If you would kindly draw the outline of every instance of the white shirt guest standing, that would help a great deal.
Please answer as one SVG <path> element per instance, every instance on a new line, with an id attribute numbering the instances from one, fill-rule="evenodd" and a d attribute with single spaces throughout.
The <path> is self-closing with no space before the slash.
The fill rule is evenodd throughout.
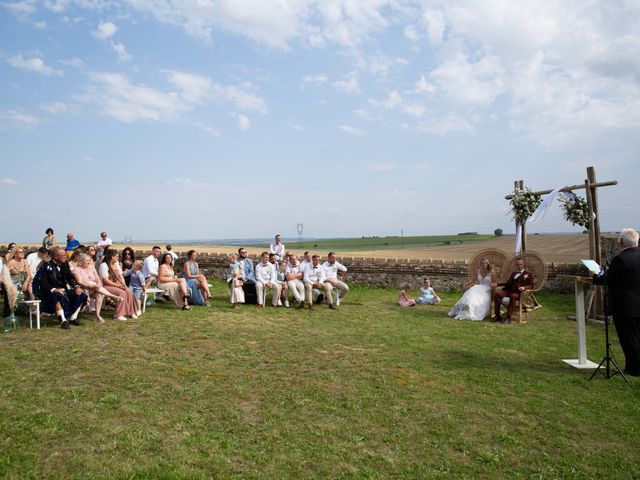
<path id="1" fill-rule="evenodd" d="M 153 283 L 157 281 L 158 276 L 159 262 L 159 258 L 161 254 L 161 250 L 159 246 L 153 246 L 151 255 L 145 258 L 142 271 L 146 281 L 146 288 L 150 286 Z"/>
<path id="2" fill-rule="evenodd" d="M 172 245 L 166 245 L 166 253 L 168 253 L 172 256 L 173 260 L 174 265 L 175 263 L 179 258 L 178 256 L 172 249 Z"/>
<path id="3" fill-rule="evenodd" d="M 329 308 L 334 309 L 333 301 L 331 296 L 332 286 L 330 283 L 326 282 L 326 278 L 324 270 L 320 264 L 320 257 L 317 255 L 312 255 L 312 263 L 306 267 L 304 274 L 304 279 L 306 302 L 309 309 L 313 309 L 312 294 L 312 289 L 324 289 L 325 295 Z"/>
<path id="4" fill-rule="evenodd" d="M 263 308 L 266 295 L 266 290 L 272 289 L 272 306 L 276 309 L 280 295 L 281 286 L 277 281 L 277 277 L 275 268 L 273 264 L 269 263 L 268 259 L 269 255 L 266 251 L 261 254 L 261 262 L 258 263 L 255 268 L 255 280 L 257 300 L 257 308 Z"/>
<path id="5" fill-rule="evenodd" d="M 284 258 L 285 250 L 285 245 L 281 243 L 281 237 L 279 234 L 275 236 L 275 243 L 270 244 L 270 249 L 269 253 L 277 255 L 276 256 L 276 261 L 280 261 Z"/>
<path id="6" fill-rule="evenodd" d="M 298 308 L 303 308 L 305 299 L 304 272 L 301 268 L 296 255 L 290 255 L 290 260 L 285 269 L 285 277 L 289 288 L 298 304 Z"/>
<path id="7" fill-rule="evenodd" d="M 100 239 L 97 243 L 97 250 L 103 252 L 106 248 L 111 246 L 113 242 L 112 241 L 108 236 L 106 232 L 102 232 L 100 235 Z"/>
<path id="8" fill-rule="evenodd" d="M 337 288 L 340 292 L 340 296 L 343 297 L 348 293 L 349 289 L 348 285 L 343 282 L 342 279 L 347 272 L 347 268 L 336 260 L 336 256 L 334 252 L 330 252 L 328 255 L 328 260 L 323 263 L 322 267 L 325 273 L 325 282 L 330 283 L 333 288 Z M 337 303 L 339 304 L 339 299 Z"/>

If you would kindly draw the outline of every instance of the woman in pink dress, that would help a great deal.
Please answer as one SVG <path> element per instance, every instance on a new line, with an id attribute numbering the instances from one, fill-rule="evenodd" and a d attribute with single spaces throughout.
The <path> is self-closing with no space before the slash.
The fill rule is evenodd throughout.
<path id="1" fill-rule="evenodd" d="M 96 315 L 96 322 L 100 323 L 104 323 L 104 319 L 100 315 L 103 299 L 105 297 L 113 298 L 116 302 L 121 302 L 125 299 L 121 297 L 113 294 L 104 288 L 91 258 L 88 254 L 84 253 L 78 257 L 78 266 L 74 271 L 74 276 L 77 282 L 83 289 L 88 296 L 94 303 L 94 307 Z"/>
<path id="2" fill-rule="evenodd" d="M 136 314 L 137 308 L 137 304 L 135 296 L 132 291 L 127 288 L 118 260 L 118 251 L 114 249 L 107 249 L 104 254 L 99 269 L 99 276 L 103 283 L 105 289 L 112 294 L 123 298 L 124 300 L 118 303 L 116 306 L 114 317 L 117 320 L 123 321 L 130 317 L 134 319 L 138 318 Z"/>

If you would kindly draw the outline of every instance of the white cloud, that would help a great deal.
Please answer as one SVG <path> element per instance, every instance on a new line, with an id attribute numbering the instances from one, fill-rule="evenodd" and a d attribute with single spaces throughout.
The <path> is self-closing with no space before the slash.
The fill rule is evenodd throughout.
<path id="1" fill-rule="evenodd" d="M 360 93 L 360 88 L 358 83 L 357 74 L 351 72 L 344 80 L 340 80 L 333 83 L 334 88 L 339 91 L 347 93 Z"/>
<path id="2" fill-rule="evenodd" d="M 296 132 L 300 132 L 304 131 L 304 126 L 298 123 L 288 122 L 284 123 L 291 129 Z"/>
<path id="3" fill-rule="evenodd" d="M 376 172 L 388 172 L 394 170 L 397 166 L 397 165 L 393 163 L 373 162 L 372 163 L 368 163 L 367 162 L 366 167 L 369 171 Z"/>
<path id="4" fill-rule="evenodd" d="M 46 76 L 62 76 L 63 72 L 62 71 L 46 65 L 43 60 L 37 57 L 29 59 L 24 58 L 20 53 L 8 59 L 7 62 L 14 67 L 17 68 L 33 72 Z"/>
<path id="5" fill-rule="evenodd" d="M 20 129 L 29 129 L 38 125 L 40 121 L 39 118 L 25 112 L 21 109 L 10 109 L 12 110 L 0 111 L 0 128 L 7 130 L 15 128 Z"/>
<path id="6" fill-rule="evenodd" d="M 59 13 L 65 10 L 69 4 L 71 0 L 45 0 L 44 3 L 45 8 L 54 12 Z"/>
<path id="7" fill-rule="evenodd" d="M 35 12 L 36 8 L 36 4 L 35 0 L 24 0 L 22 1 L 1 3 L 2 6 L 15 14 L 24 15 L 29 15 Z"/>
<path id="8" fill-rule="evenodd" d="M 81 59 L 77 58 L 70 58 L 72 59 L 65 60 L 61 60 L 60 63 L 67 66 L 72 66 L 78 68 L 84 67 L 84 63 Z"/>
<path id="9" fill-rule="evenodd" d="M 235 112 L 228 115 L 232 118 L 235 119 L 237 127 L 242 130 L 247 130 L 252 127 L 251 126 L 251 122 L 249 118 L 244 115 Z"/>
<path id="10" fill-rule="evenodd" d="M 311 74 L 303 76 L 301 87 L 303 90 L 305 85 L 311 85 L 316 86 L 324 84 L 328 81 L 328 76 L 324 74 Z"/>
<path id="11" fill-rule="evenodd" d="M 0 185 L 17 185 L 18 183 L 18 182 L 10 178 L 0 178 Z"/>
<path id="12" fill-rule="evenodd" d="M 417 129 L 422 132 L 429 133 L 441 136 L 445 136 L 451 133 L 460 132 L 465 132 L 470 133 L 475 131 L 474 126 L 468 118 L 459 115 L 455 113 L 451 113 L 438 117 L 426 118 L 417 125 Z"/>
<path id="13" fill-rule="evenodd" d="M 96 103 L 102 108 L 103 115 L 111 116 L 121 121 L 129 123 L 141 120 L 164 121 L 175 119 L 191 108 L 189 104 L 175 94 L 164 92 L 158 89 L 143 85 L 133 85 L 125 75 L 112 73 L 90 73 L 89 76 L 94 83 L 88 87 L 88 94 L 79 98 Z"/>
<path id="14" fill-rule="evenodd" d="M 38 105 L 40 109 L 48 113 L 53 115 L 65 112 L 68 107 L 64 102 L 55 102 L 51 103 Z"/>
<path id="15" fill-rule="evenodd" d="M 424 11 L 422 18 L 426 31 L 428 40 L 431 45 L 438 45 L 443 41 L 446 27 L 446 20 L 443 11 L 439 9 L 427 7 Z"/>
<path id="16" fill-rule="evenodd" d="M 165 182 L 166 185 L 170 186 L 186 188 L 197 187 L 209 188 L 212 186 L 205 182 L 201 182 L 195 181 L 189 178 L 184 177 L 175 177 Z"/>
<path id="17" fill-rule="evenodd" d="M 431 93 L 435 93 L 436 89 L 435 86 L 427 81 L 425 76 L 423 75 L 415 84 L 415 91 L 418 93 L 423 93 L 427 94 Z"/>
<path id="18" fill-rule="evenodd" d="M 106 40 L 110 38 L 118 31 L 118 27 L 114 24 L 110 22 L 103 22 L 101 21 L 98 26 L 97 30 L 92 32 L 92 35 L 97 39 L 102 40 Z"/>
<path id="19" fill-rule="evenodd" d="M 221 131 L 215 128 L 203 123 L 196 123 L 195 125 L 203 131 L 207 133 L 212 136 L 219 138 L 222 138 L 223 135 L 222 135 Z"/>
<path id="20" fill-rule="evenodd" d="M 132 56 L 128 53 L 125 47 L 122 43 L 118 43 L 112 42 L 110 44 L 112 48 L 116 53 L 120 61 L 127 62 L 131 61 L 132 60 Z"/>
<path id="21" fill-rule="evenodd" d="M 89 163 L 94 163 L 95 160 L 92 156 L 88 155 L 83 155 L 81 158 L 82 161 Z"/>
<path id="22" fill-rule="evenodd" d="M 340 125 L 342 126 L 338 126 L 338 128 L 346 133 L 347 133 L 354 136 L 364 136 L 365 134 L 364 130 L 363 130 L 359 128 L 347 125 Z"/>
<path id="23" fill-rule="evenodd" d="M 394 109 L 402 103 L 402 98 L 400 94 L 396 91 L 392 91 L 388 93 L 387 98 L 380 100 L 368 99 L 369 103 L 373 106 L 379 108 Z"/>

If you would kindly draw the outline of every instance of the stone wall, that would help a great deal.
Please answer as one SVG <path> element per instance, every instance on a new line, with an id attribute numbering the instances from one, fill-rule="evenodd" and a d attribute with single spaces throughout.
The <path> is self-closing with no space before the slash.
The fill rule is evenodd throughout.
<path id="1" fill-rule="evenodd" d="M 459 291 L 468 277 L 469 261 L 461 260 L 423 259 L 417 260 L 396 258 L 338 257 L 338 261 L 346 266 L 349 271 L 347 283 L 396 288 L 401 288 L 404 283 L 409 282 L 416 288 L 421 285 L 426 277 L 430 279 L 436 291 Z M 585 268 L 578 264 L 561 264 L 550 263 L 549 268 L 549 278 L 543 290 L 562 292 L 573 292 L 573 282 L 569 279 L 562 278 L 562 275 L 582 275 L 586 274 Z M 225 279 L 229 261 L 229 255 L 222 253 L 198 254 L 198 262 L 201 270 L 209 279 Z M 176 272 L 182 272 L 183 257 L 185 252 L 175 251 L 181 256 L 176 267 Z M 143 258 L 151 252 L 136 252 L 136 258 Z"/>

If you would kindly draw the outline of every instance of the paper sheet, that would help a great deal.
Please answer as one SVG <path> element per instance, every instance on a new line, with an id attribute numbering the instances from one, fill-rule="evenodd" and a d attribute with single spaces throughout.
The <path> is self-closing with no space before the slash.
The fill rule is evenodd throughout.
<path id="1" fill-rule="evenodd" d="M 600 265 L 596 262 L 594 260 L 588 259 L 581 259 L 581 263 L 586 267 L 593 273 L 596 274 L 600 273 L 601 269 Z"/>

